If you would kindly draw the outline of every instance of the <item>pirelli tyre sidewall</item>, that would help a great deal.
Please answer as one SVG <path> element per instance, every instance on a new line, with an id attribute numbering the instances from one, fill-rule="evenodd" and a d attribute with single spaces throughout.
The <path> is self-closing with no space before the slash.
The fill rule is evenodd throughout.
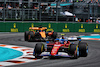
<path id="1" fill-rule="evenodd" d="M 79 54 L 80 56 L 85 57 L 88 55 L 88 44 L 85 42 L 80 42 L 79 45 L 79 52 L 80 50 Z"/>
<path id="2" fill-rule="evenodd" d="M 28 35 L 28 39 L 29 43 L 31 41 L 33 41 L 34 35 L 35 35 L 33 31 L 30 31 Z"/>
<path id="3" fill-rule="evenodd" d="M 76 44 L 71 44 L 69 48 L 69 54 L 72 56 L 71 59 L 77 59 L 79 56 L 79 46 Z"/>
<path id="4" fill-rule="evenodd" d="M 28 41 L 28 37 L 29 31 L 25 31 L 24 36 L 24 40 L 27 41 Z"/>
<path id="5" fill-rule="evenodd" d="M 44 56 L 39 56 L 41 53 L 45 51 L 45 48 L 43 43 L 37 43 L 35 46 L 34 52 L 35 52 L 34 56 L 35 54 L 35 58 L 39 59 L 43 57 Z"/>

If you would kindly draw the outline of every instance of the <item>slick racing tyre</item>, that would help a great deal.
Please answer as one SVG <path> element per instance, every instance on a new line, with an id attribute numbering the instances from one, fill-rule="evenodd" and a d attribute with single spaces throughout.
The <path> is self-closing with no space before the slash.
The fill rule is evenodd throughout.
<path id="1" fill-rule="evenodd" d="M 78 45 L 74 44 L 72 45 L 70 45 L 69 52 L 72 56 L 71 59 L 77 59 L 79 56 L 79 49 Z"/>
<path id="2" fill-rule="evenodd" d="M 41 53 L 45 51 L 44 44 L 40 43 L 37 43 L 34 50 L 35 54 L 34 53 L 35 57 L 35 58 L 40 59 L 44 56 L 39 56 Z"/>
<path id="3" fill-rule="evenodd" d="M 34 35 L 34 34 L 31 30 L 28 35 L 28 40 L 29 42 L 33 41 Z"/>
<path id="4" fill-rule="evenodd" d="M 25 31 L 24 36 L 24 40 L 27 41 L 28 41 L 28 37 L 29 31 Z"/>
<path id="5" fill-rule="evenodd" d="M 85 57 L 88 55 L 88 44 L 84 42 L 80 42 L 79 45 L 79 52 L 80 50 L 79 54 L 80 56 Z"/>

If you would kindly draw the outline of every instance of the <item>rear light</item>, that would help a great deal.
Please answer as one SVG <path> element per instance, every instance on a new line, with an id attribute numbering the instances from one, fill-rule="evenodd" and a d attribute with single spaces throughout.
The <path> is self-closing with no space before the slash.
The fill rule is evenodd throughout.
<path id="1" fill-rule="evenodd" d="M 75 15 L 74 17 L 76 17 Z"/>
<path id="2" fill-rule="evenodd" d="M 75 15 L 74 13 L 74 17 L 77 17 Z"/>

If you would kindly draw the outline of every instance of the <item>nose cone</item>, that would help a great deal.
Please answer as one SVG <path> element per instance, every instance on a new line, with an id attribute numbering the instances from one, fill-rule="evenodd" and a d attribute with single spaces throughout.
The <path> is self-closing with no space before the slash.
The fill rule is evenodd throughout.
<path id="1" fill-rule="evenodd" d="M 51 55 L 54 56 L 56 55 L 55 51 L 54 54 L 52 51 Z"/>
<path id="2" fill-rule="evenodd" d="M 62 45 L 54 45 L 54 46 L 51 52 L 51 55 L 54 56 L 56 55 L 58 51 L 61 46 Z"/>

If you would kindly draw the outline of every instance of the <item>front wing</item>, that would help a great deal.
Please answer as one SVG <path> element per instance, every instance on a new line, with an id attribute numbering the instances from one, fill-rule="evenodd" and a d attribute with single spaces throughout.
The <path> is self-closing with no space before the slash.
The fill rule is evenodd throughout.
<path id="1" fill-rule="evenodd" d="M 59 53 L 53 56 L 63 57 L 74 57 L 68 54 L 69 53 L 62 52 L 57 52 Z M 43 52 L 38 56 L 52 56 L 50 53 L 51 52 Z"/>

